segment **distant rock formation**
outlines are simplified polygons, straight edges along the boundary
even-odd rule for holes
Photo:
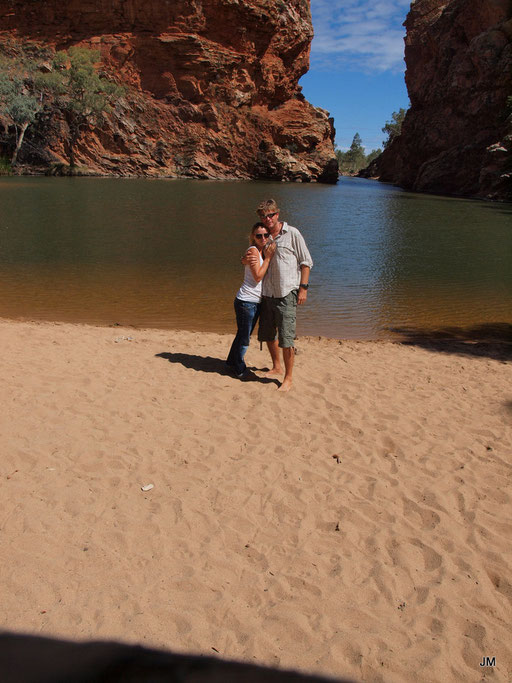
[[[297,83],[308,68],[310,45],[313,36],[309,0],[108,0],[0,0],[0,45],[12,46],[30,41],[64,50],[76,44],[101,51],[104,68],[128,89],[120,100],[102,127],[86,130],[77,148],[77,162],[98,173],[121,175],[184,176],[203,178],[263,178],[331,182],[337,182],[333,121],[327,112],[306,102]],[[47,147],[54,161],[66,161],[64,121],[50,125]]]
[[[507,120],[507,98],[512,95],[512,2],[508,0],[415,0],[405,22],[407,33],[405,43],[406,79],[411,105],[402,127],[402,134],[393,141],[369,170],[369,174],[412,190],[496,199],[512,199],[512,119]]]

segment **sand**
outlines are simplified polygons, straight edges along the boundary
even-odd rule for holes
[[[352,342],[299,338],[293,390],[280,395],[273,380],[242,382],[224,373],[223,365],[232,337],[223,335],[7,321],[0,323],[2,392],[0,481],[1,627],[9,630],[76,639],[111,638],[190,653],[200,653],[364,681],[510,681],[512,677],[511,579],[512,361],[506,347],[405,345],[391,342]],[[254,341],[248,352],[248,364],[264,368],[268,357]],[[495,658],[495,666],[480,667],[484,657]]]

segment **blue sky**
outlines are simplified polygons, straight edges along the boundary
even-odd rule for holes
[[[410,6],[410,0],[310,0],[315,36],[312,44],[310,70],[300,81],[305,96],[313,104],[328,110],[335,120],[336,142],[341,149],[349,148],[355,133],[359,133],[367,151],[380,147],[385,136],[381,130],[386,121],[390,120],[392,112],[410,106],[404,81],[403,40],[406,31],[402,26]]]

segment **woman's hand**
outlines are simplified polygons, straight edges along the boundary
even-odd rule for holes
[[[265,259],[272,259],[276,251],[277,246],[275,242],[272,242],[266,246],[264,251]]]

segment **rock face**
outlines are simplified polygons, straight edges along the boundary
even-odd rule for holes
[[[512,2],[505,0],[417,0],[412,5],[405,24],[407,30],[405,56],[407,68],[406,79],[411,105],[402,127],[402,133],[386,149],[372,170],[381,180],[393,182],[411,190],[500,199],[512,199],[512,118],[507,119],[507,98],[512,95]]]
[[[77,150],[77,162],[97,172],[122,175],[185,176],[208,178],[264,178],[332,182],[337,181],[337,164],[334,153],[334,128],[327,112],[306,102],[297,81],[307,71],[312,31],[309,0],[114,0],[0,0],[0,45],[31,41],[61,49],[79,45],[101,51],[103,68],[127,89],[103,125],[85,132]],[[65,137],[59,131],[58,123],[47,145],[54,160],[66,161]]]

